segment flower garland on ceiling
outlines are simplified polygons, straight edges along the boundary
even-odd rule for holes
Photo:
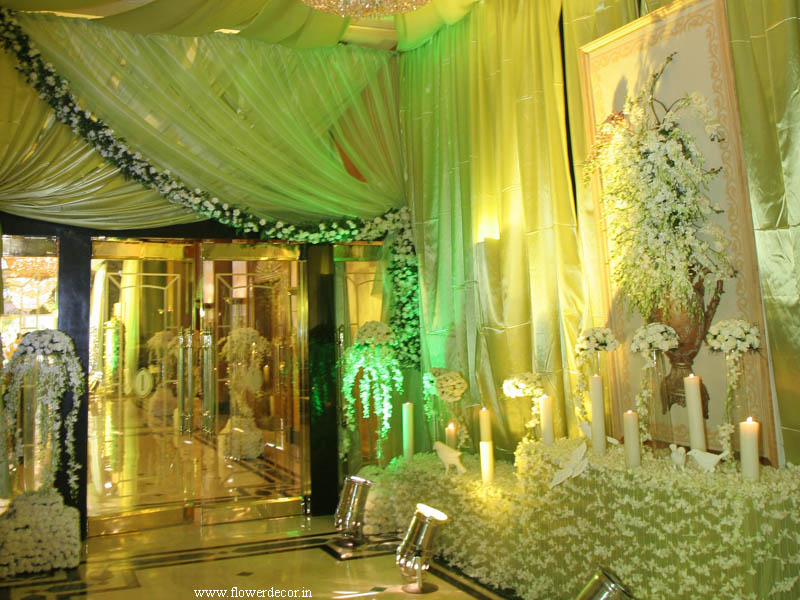
[[[395,333],[392,345],[401,366],[405,368],[419,368],[421,344],[419,338],[419,283],[418,262],[413,244],[409,211],[407,207],[391,210],[383,215],[370,219],[349,218],[313,224],[288,224],[281,221],[269,221],[215,197],[206,190],[190,188],[166,170],[159,170],[139,153],[131,150],[124,138],[118,137],[104,121],[78,104],[65,79],[56,73],[52,64],[44,60],[9,10],[0,7],[0,41],[5,49],[16,57],[18,64],[16,68],[39,93],[40,97],[54,109],[56,120],[67,125],[127,178],[159,192],[169,201],[230,227],[240,234],[256,235],[261,239],[314,244],[380,240],[392,235],[387,272],[392,283],[393,293],[389,322]]]

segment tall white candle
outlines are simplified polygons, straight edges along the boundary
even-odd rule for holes
[[[684,386],[686,401],[690,442],[691,449],[696,449],[702,451],[706,451],[705,427],[703,416],[701,396],[701,377],[691,374],[684,378]]]
[[[480,441],[492,442],[491,413],[486,407],[482,407],[479,412],[480,434]]]
[[[605,418],[603,383],[601,375],[596,374],[591,376],[590,381],[590,394],[592,405],[592,420],[591,424],[592,434],[592,446],[595,454],[601,456],[605,454],[606,447]]]
[[[403,450],[406,461],[411,461],[413,459],[414,449],[414,428],[413,405],[410,401],[403,404],[402,412],[403,418]]]
[[[454,423],[450,422],[447,427],[445,432],[446,436],[446,444],[452,448],[456,448],[456,427]]]
[[[740,422],[740,451],[742,475],[743,479],[750,481],[757,481],[759,477],[759,434],[760,424],[752,419],[752,417],[748,417],[746,421]]]
[[[540,399],[541,426],[542,434],[542,440],[544,444],[549,445],[554,442],[553,404],[552,398],[544,394]]]
[[[494,478],[494,461],[493,446],[492,442],[486,441],[480,441],[480,454],[482,479],[483,483],[491,483]]]
[[[626,466],[629,468],[639,467],[641,463],[640,449],[639,422],[638,413],[629,409],[624,414],[624,440],[625,458]]]

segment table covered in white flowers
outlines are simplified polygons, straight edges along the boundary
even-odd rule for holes
[[[494,484],[482,485],[478,456],[463,456],[467,474],[447,474],[435,455],[417,454],[411,463],[399,458],[383,471],[374,468],[362,473],[374,481],[365,518],[368,531],[405,530],[417,501],[443,510],[450,517],[439,538],[441,558],[492,587],[508,590],[526,599],[573,599],[601,564],[613,570],[638,599],[690,598],[800,598],[800,468],[762,469],[760,482],[744,483],[738,471],[706,473],[688,466],[684,472],[673,468],[669,458],[644,454],[641,469],[626,470],[622,447],[611,447],[605,456],[597,457],[588,452],[589,466],[579,475],[551,488],[552,477],[582,440],[559,440],[552,446],[522,441],[517,451],[516,466],[498,463]]]

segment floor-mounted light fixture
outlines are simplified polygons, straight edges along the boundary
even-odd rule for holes
[[[634,597],[628,591],[614,573],[605,567],[600,567],[593,577],[576,598],[576,600],[634,600]]]
[[[368,492],[372,484],[369,480],[355,476],[347,476],[345,480],[336,511],[334,523],[337,530],[342,533],[342,537],[336,539],[335,543],[341,546],[352,547],[364,543],[363,528],[364,514]]]
[[[404,538],[397,549],[396,558],[396,563],[405,577],[414,577],[417,581],[403,586],[403,590],[410,593],[425,593],[434,591],[438,588],[432,584],[423,584],[422,578],[423,574],[428,568],[433,551],[432,546],[438,528],[446,522],[447,516],[440,511],[421,503],[416,505],[416,510]]]

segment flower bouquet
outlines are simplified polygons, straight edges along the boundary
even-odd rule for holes
[[[679,344],[678,336],[674,329],[662,323],[655,322],[643,326],[636,330],[631,345],[631,350],[641,355],[645,360],[639,392],[636,397],[636,408],[639,415],[640,435],[642,442],[653,439],[651,431],[654,427],[654,421],[658,414],[666,413],[666,422],[671,425],[669,414],[669,405],[656,402],[660,395],[661,375],[663,360],[662,353],[675,347]]]
[[[611,330],[604,327],[596,327],[585,330],[579,337],[575,347],[576,365],[578,369],[578,379],[575,396],[576,410],[579,421],[586,421],[586,411],[584,401],[587,390],[587,370],[593,373],[599,372],[598,355],[601,351],[613,352],[619,344]]]

